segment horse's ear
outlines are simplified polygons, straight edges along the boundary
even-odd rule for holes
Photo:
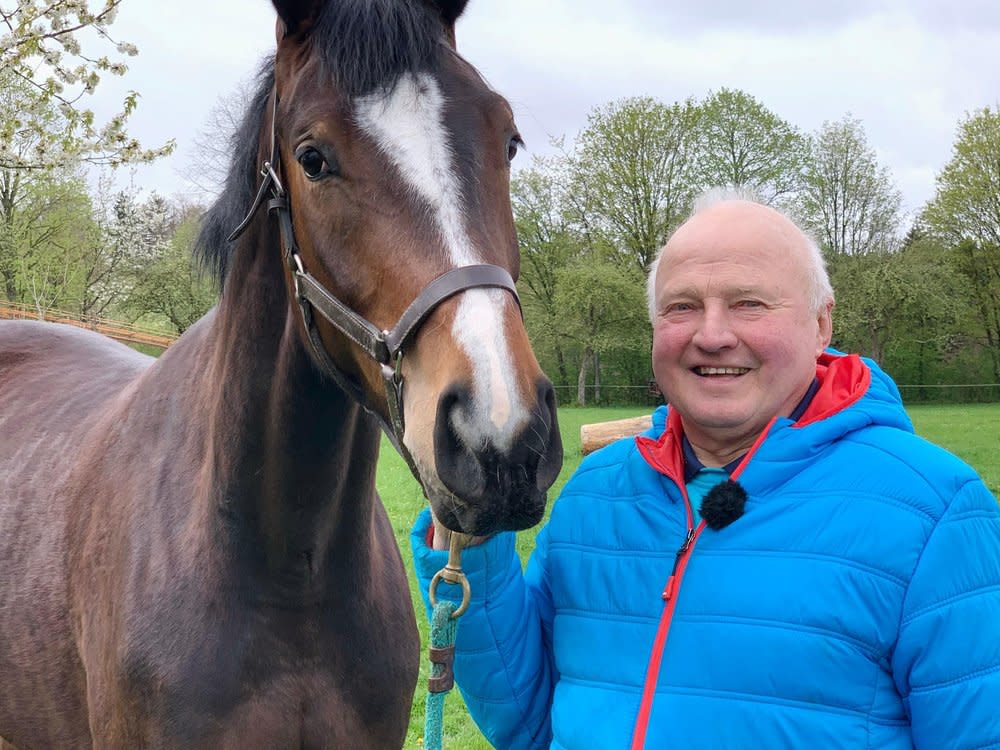
[[[452,46],[455,47],[455,40],[454,25],[456,21],[463,12],[469,0],[427,0],[428,4],[438,12],[444,25],[446,34]]]
[[[284,35],[294,35],[306,31],[316,18],[324,4],[323,0],[271,0],[278,15],[278,22],[276,28],[276,35],[279,42]]]
[[[452,27],[467,5],[468,0],[432,0],[431,5],[436,7],[441,15],[442,19],[447,27]]]

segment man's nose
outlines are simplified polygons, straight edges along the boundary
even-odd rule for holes
[[[733,328],[729,308],[724,305],[705,305],[699,323],[692,340],[695,345],[706,351],[717,351],[737,346],[738,340]]]

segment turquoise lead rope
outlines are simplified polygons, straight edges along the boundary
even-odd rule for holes
[[[428,695],[425,706],[424,750],[442,750],[444,700],[454,684],[453,667],[458,620],[468,607],[471,596],[471,590],[467,579],[461,569],[460,554],[468,538],[464,534],[452,533],[451,538],[448,564],[435,575],[430,584],[429,597],[432,607],[429,652],[431,666],[428,682]],[[442,580],[455,585],[462,585],[463,598],[460,604],[445,600],[438,601],[436,595],[437,586]]]
[[[434,608],[432,615],[430,637],[431,667],[425,717],[424,750],[442,750],[443,720],[443,711],[445,699],[452,685],[435,691],[435,680],[451,682],[455,639],[457,631],[458,620],[452,616],[457,607],[455,603],[441,600]],[[447,662],[440,656],[440,652],[446,652],[451,655]]]

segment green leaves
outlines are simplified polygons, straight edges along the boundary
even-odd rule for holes
[[[1000,111],[987,107],[970,114],[960,123],[952,157],[938,176],[936,193],[923,212],[922,221],[932,236],[953,247],[958,265],[973,294],[983,342],[990,353],[994,378],[1000,381]]]
[[[588,118],[588,125],[578,138],[571,162],[571,187],[578,221],[591,236],[594,244],[601,244],[621,262],[645,271],[673,227],[677,224],[693,196],[692,152],[698,115],[694,103],[689,101],[668,106],[648,97],[620,100],[594,110]]]
[[[731,185],[749,188],[763,200],[771,203],[798,190],[808,154],[807,139],[795,128],[764,107],[760,102],[745,92],[723,88],[699,104],[695,154],[695,178],[701,191],[717,186]]]
[[[1000,246],[1000,110],[985,108],[967,116],[959,125],[952,157],[937,177],[937,193],[924,212],[924,220],[934,233],[955,244],[969,240],[984,246]]]
[[[82,259],[97,230],[92,217],[92,206],[85,181],[79,172],[74,170],[20,172],[12,170],[0,170],[0,291],[8,300],[32,304],[40,314],[49,308],[63,306],[76,295],[80,283]]]
[[[162,200],[154,198],[147,202],[139,218],[146,224],[145,229],[151,234],[150,257],[137,268],[135,283],[125,304],[135,317],[147,315],[159,316],[167,320],[178,333],[182,333],[210,309],[217,302],[217,293],[213,281],[192,262],[192,250],[198,231],[200,208],[188,207],[176,221],[157,229],[154,213],[159,209],[151,202],[160,200],[165,213],[169,208]]]
[[[98,124],[92,110],[85,106],[84,99],[95,92],[105,74],[121,76],[128,71],[123,59],[138,54],[134,44],[113,40],[110,31],[120,0],[104,0],[96,4],[81,0],[18,0],[13,4],[0,4],[0,19],[6,32],[0,37],[0,85],[4,91],[0,103],[0,169],[47,169],[65,165],[80,160],[108,166],[151,161],[173,150],[173,141],[149,150],[127,135],[124,124],[136,105],[137,93],[127,94],[121,111],[106,123]],[[112,54],[93,54],[103,46]],[[87,39],[87,52],[81,42],[81,37]]]
[[[618,100],[593,110],[583,131],[557,155],[514,173],[512,196],[521,249],[521,295],[529,309],[526,317],[536,353],[559,385],[568,389],[576,369],[578,401],[583,401],[584,384],[621,378],[632,385],[643,382],[649,374],[649,329],[644,313],[644,271],[673,228],[688,214],[693,198],[708,187],[724,185],[748,188],[762,199],[792,211],[813,233],[827,257],[836,293],[835,346],[872,355],[910,383],[931,383],[940,378],[983,379],[991,361],[994,381],[1000,378],[1000,112],[984,108],[961,122],[954,155],[939,175],[937,196],[925,210],[922,225],[928,230],[901,240],[901,196],[887,168],[880,164],[860,122],[849,115],[806,136],[743,91],[722,89],[699,101],[688,100],[668,105],[648,97]]]
[[[809,141],[809,152],[805,164],[803,181],[795,205],[806,226],[810,228],[828,257],[886,252],[896,249],[900,227],[901,194],[894,184],[887,168],[878,164],[874,150],[869,146],[861,122],[848,116],[838,122],[826,122]]]

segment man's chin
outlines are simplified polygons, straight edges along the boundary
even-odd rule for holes
[[[735,410],[695,410],[691,413],[686,414],[678,407],[684,432],[693,443],[699,439],[705,442],[720,445],[726,445],[745,441],[748,435],[758,435],[766,426],[768,421],[753,413]]]

